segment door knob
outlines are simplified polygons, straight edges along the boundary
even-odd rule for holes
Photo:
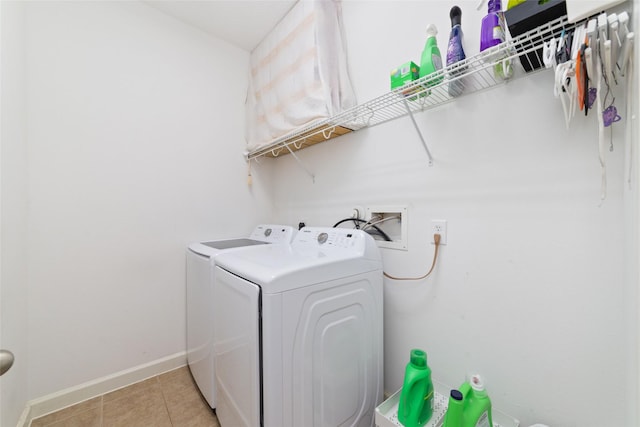
[[[12,366],[14,362],[14,354],[7,350],[0,350],[0,376],[2,375],[9,370]]]

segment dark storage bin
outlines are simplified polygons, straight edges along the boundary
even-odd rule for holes
[[[567,14],[565,0],[526,0],[525,2],[511,8],[504,12],[505,19],[510,33],[513,38],[563,16]],[[554,36],[551,32],[543,32],[525,45],[515,45],[516,51],[521,54],[520,59],[522,65],[527,72],[543,67],[542,56],[542,48],[526,53],[525,52],[528,46],[535,44],[542,45],[542,41],[547,41]]]

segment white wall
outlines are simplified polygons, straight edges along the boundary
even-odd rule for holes
[[[361,131],[303,150],[298,155],[316,175],[315,185],[289,155],[275,160],[277,221],[326,226],[351,215],[353,206],[408,205],[409,251],[383,250],[385,270],[394,275],[415,277],[427,271],[433,255],[430,228],[431,219],[448,219],[448,245],[442,248],[434,276],[421,282],[385,282],[385,391],[393,392],[400,388],[410,348],[426,349],[435,379],[456,387],[471,373],[482,373],[495,406],[520,419],[524,426],[540,421],[554,426],[634,426],[637,406],[635,337],[636,283],[625,279],[625,234],[631,220],[623,211],[624,198],[632,196],[624,185],[624,129],[618,125],[613,135],[614,152],[607,151],[607,199],[600,205],[600,174],[597,145],[597,127],[593,118],[576,117],[570,130],[566,131],[560,104],[552,95],[552,74],[547,71],[474,95],[416,117],[436,161],[432,168],[408,117]],[[419,61],[426,25],[432,21],[440,28],[439,45],[444,54],[448,37],[450,1],[386,2],[346,0],[343,5],[352,79],[361,102],[388,92],[388,71],[407,60]],[[476,1],[460,1],[467,55],[478,53],[480,20],[486,11],[475,11]]]
[[[246,186],[242,128],[248,54],[135,2],[28,2],[26,81],[26,107],[27,136],[20,134],[12,145],[5,145],[5,102],[21,103],[19,94],[5,99],[5,24],[3,28],[2,243],[4,304],[6,247],[11,242],[15,259],[24,259],[26,224],[16,219],[16,234],[6,235],[7,203],[11,195],[13,213],[25,214],[28,188],[28,264],[17,262],[13,275],[24,285],[28,266],[29,356],[18,375],[29,365],[29,398],[34,398],[184,350],[184,248],[188,241],[246,233],[259,220],[327,225],[350,214],[353,205],[409,205],[409,252],[384,250],[385,270],[402,276],[423,273],[431,261],[430,219],[448,219],[450,236],[433,277],[420,283],[385,283],[385,390],[399,389],[410,347],[426,348],[436,379],[457,386],[469,372],[483,373],[495,405],[521,419],[523,426],[538,420],[556,426],[633,426],[638,357],[633,352],[638,294],[624,273],[638,268],[626,264],[624,237],[630,220],[624,204],[630,196],[624,185],[622,132],[616,128],[614,153],[608,153],[608,198],[599,206],[600,180],[594,123],[579,121],[567,133],[559,104],[551,98],[551,77],[547,71],[416,117],[437,161],[431,169],[408,118],[345,136],[298,153],[317,175],[314,185],[289,155],[254,167],[253,187]],[[346,0],[344,6],[352,77],[361,102],[388,91],[388,70],[409,59],[418,61],[428,21],[438,24],[440,48],[446,47],[449,2],[381,2]],[[475,1],[462,1],[467,54],[476,54],[481,13],[475,11]],[[14,150],[15,169],[5,169],[7,146]],[[24,306],[24,289],[13,288]],[[604,412],[584,408],[608,408]]]
[[[247,187],[243,131],[248,53],[203,33],[139,2],[28,2],[27,7],[27,100],[29,179],[29,326],[29,398],[36,398],[185,350],[185,311],[184,252],[188,242],[211,237],[227,237],[248,233],[257,222],[270,220],[270,204],[264,193],[269,179],[254,179],[253,187]]]
[[[26,219],[27,207],[27,168],[25,83],[24,26],[24,3],[3,0],[0,4],[1,53],[0,62],[1,81],[0,86],[1,103],[0,108],[1,127],[0,144],[1,174],[0,179],[1,229],[0,254],[0,348],[12,351],[16,358],[13,367],[0,378],[0,426],[15,426],[27,400],[27,304],[27,270],[26,247],[27,225]]]

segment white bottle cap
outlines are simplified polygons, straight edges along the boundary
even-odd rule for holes
[[[426,31],[428,37],[435,37],[437,34],[438,33],[437,28],[434,24],[429,24]]]
[[[471,387],[476,391],[482,391],[484,390],[484,386],[481,378],[480,375],[476,374],[477,375],[472,375],[470,383]]]

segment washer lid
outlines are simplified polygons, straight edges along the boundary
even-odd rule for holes
[[[267,244],[268,242],[253,240],[245,238],[240,239],[220,240],[216,241],[206,242],[202,242],[201,244],[208,247],[215,249],[221,250],[234,248],[248,246],[260,245]]]
[[[195,253],[209,257],[215,256],[225,250],[227,250],[269,243],[290,243],[295,235],[295,229],[291,226],[277,225],[261,224],[256,227],[248,238],[236,238],[216,240],[205,242],[191,243],[188,248]]]
[[[363,231],[331,228],[304,228],[298,232],[291,245],[271,245],[245,248],[241,251],[225,252],[216,257],[216,266],[261,286],[264,293],[275,293],[350,276],[378,270],[382,273],[382,263],[380,253],[373,238]]]

